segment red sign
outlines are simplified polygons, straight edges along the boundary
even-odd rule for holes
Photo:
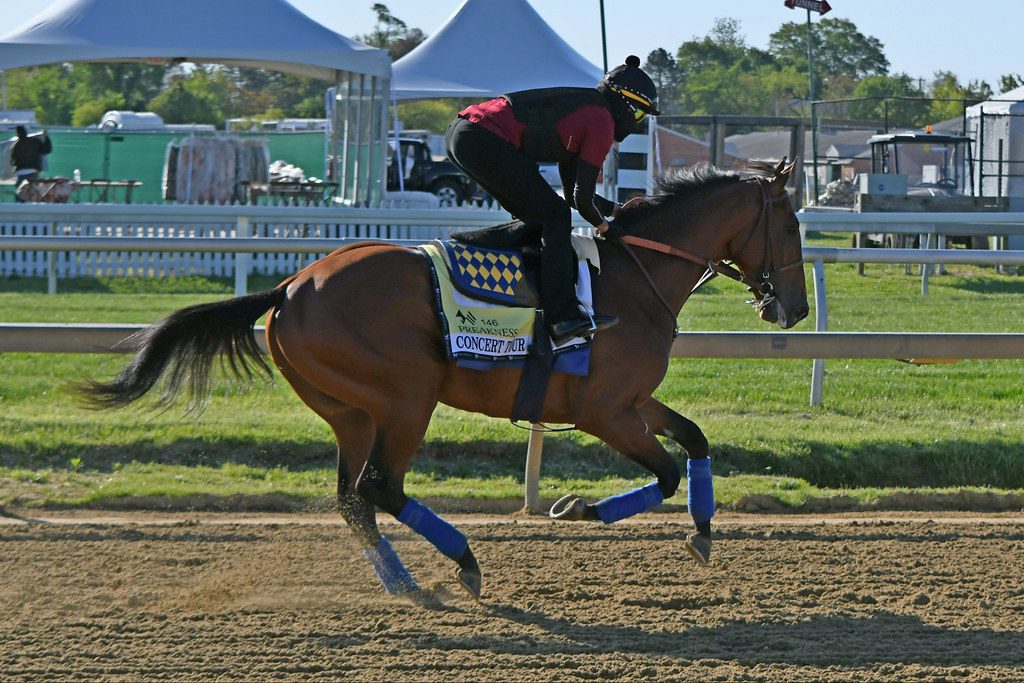
[[[823,15],[831,10],[831,7],[826,0],[784,0],[784,5],[790,9],[801,8],[817,12],[821,15]]]

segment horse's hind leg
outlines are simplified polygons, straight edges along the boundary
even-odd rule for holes
[[[654,433],[673,440],[687,451],[688,509],[698,531],[687,537],[686,548],[698,563],[705,566],[710,559],[711,545],[711,520],[714,514],[715,507],[707,439],[699,427],[689,419],[677,413],[653,397],[640,407],[640,413]]]
[[[335,432],[338,448],[337,487],[337,502],[339,510],[357,541],[363,549],[364,556],[369,560],[387,592],[391,594],[409,593],[418,590],[417,584],[403,564],[387,538],[379,532],[372,503],[356,492],[355,485],[358,475],[372,450],[375,437],[375,428],[368,414],[359,409],[352,408],[339,415],[332,416],[330,423]]]
[[[270,336],[268,340],[277,367],[302,400],[333,428],[338,447],[336,499],[339,511],[389,594],[414,592],[419,588],[387,540],[378,530],[373,504],[356,492],[355,483],[373,448],[376,432],[372,419],[365,411],[348,405],[320,391],[306,382],[288,362],[274,336]]]
[[[404,476],[409,462],[422,441],[434,405],[403,396],[407,403],[384,418],[378,420],[375,445],[356,484],[357,491],[361,496],[395,517],[432,544],[444,555],[457,563],[459,568],[456,573],[459,583],[476,598],[480,596],[482,580],[480,568],[465,536],[451,524],[442,519],[426,506],[404,493]]]

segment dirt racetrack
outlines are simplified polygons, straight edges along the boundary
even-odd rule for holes
[[[495,516],[451,517],[469,536],[484,571],[484,598],[477,604],[453,582],[451,564],[400,525],[382,526],[430,598],[420,602],[384,596],[371,569],[334,516],[283,516],[108,513],[6,513],[0,515],[0,680],[581,680],[1024,680],[1024,516],[944,513],[824,517],[719,515],[713,566],[699,569],[680,547],[688,522],[685,515],[658,514],[610,527]]]

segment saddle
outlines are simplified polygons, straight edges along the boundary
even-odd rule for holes
[[[583,376],[589,373],[589,345],[586,339],[573,339],[553,349],[539,307],[538,287],[540,256],[537,244],[530,244],[534,235],[539,241],[539,233],[518,220],[492,228],[454,235],[462,239],[435,240],[419,247],[429,262],[435,293],[435,307],[444,339],[444,354],[461,367],[483,370],[510,365],[524,368],[512,420],[539,420],[551,371]],[[586,308],[591,308],[590,263],[599,268],[599,257],[593,239],[574,235],[573,242],[578,254],[582,254],[577,273],[577,296]]]
[[[540,308],[539,288],[541,249],[541,229],[539,225],[513,220],[506,223],[471,231],[452,233],[449,240],[444,241],[454,287],[468,296],[500,305]],[[581,286],[580,274],[587,270],[586,262],[600,272],[600,259],[594,239],[573,233],[571,240],[580,265],[576,281],[577,289]],[[590,308],[589,280],[585,292],[577,292],[580,301]]]

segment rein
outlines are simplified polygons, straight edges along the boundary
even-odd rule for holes
[[[724,261],[700,257],[667,244],[644,238],[628,235],[623,236],[619,240],[623,248],[637,266],[663,306],[674,320],[677,316],[630,245],[666,254],[704,266],[706,270],[691,291],[695,291],[704,284],[720,274],[747,285],[757,298],[750,302],[760,311],[775,300],[771,276],[777,273],[803,264],[803,258],[778,268],[772,268],[773,260],[773,248],[771,226],[771,205],[784,199],[788,200],[788,196],[784,194],[777,198],[770,197],[769,182],[766,178],[755,178],[760,190],[762,199],[761,212],[745,242],[743,248],[750,242],[760,225],[765,224],[765,251],[760,282],[753,281],[740,270]],[[680,329],[675,324],[672,338],[677,337]]]

